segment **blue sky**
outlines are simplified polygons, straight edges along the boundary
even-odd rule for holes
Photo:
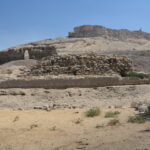
[[[127,28],[133,30],[137,30],[141,28],[146,32],[150,32],[150,19],[149,21],[150,13],[150,0],[0,0],[0,49],[4,49],[8,47],[26,43],[39,40],[63,36],[67,36],[68,32],[73,30],[73,27],[81,25],[89,24],[96,25],[102,25],[111,28],[119,29],[122,28]]]

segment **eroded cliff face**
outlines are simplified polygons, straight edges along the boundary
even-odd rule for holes
[[[68,37],[73,38],[91,37],[98,37],[111,38],[115,38],[121,40],[125,40],[129,38],[139,39],[142,38],[140,39],[145,39],[150,40],[150,34],[145,32],[142,32],[142,30],[135,31],[131,31],[126,29],[117,30],[106,28],[102,26],[85,25],[77,27],[74,28],[74,32],[69,32],[69,33]]]
[[[24,53],[28,53],[29,57],[29,59],[33,59],[38,60],[44,57],[55,55],[57,55],[57,53],[55,47],[51,46],[50,47],[42,46],[36,46],[32,47],[25,47],[17,49],[13,48],[10,49],[6,51],[1,51],[0,54],[0,64],[3,64],[10,61],[16,60],[20,60],[25,59],[25,55],[27,55]]]
[[[126,75],[126,73],[132,70],[132,64],[130,60],[128,58],[120,56],[116,56],[100,55],[65,55],[63,56],[53,56],[45,58],[41,61],[35,66],[31,68],[31,70],[30,74],[38,76],[41,75],[58,75],[63,74],[82,75],[95,75],[114,74],[112,73],[118,74],[122,76]]]

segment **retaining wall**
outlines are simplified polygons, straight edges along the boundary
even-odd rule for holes
[[[94,77],[90,77],[88,78],[68,79],[50,79],[46,80],[42,79],[30,80],[9,80],[1,82],[0,81],[0,86],[1,90],[3,87],[4,89],[11,88],[39,88],[56,89],[74,88],[76,87],[83,88],[101,87],[108,86],[112,86],[129,85],[135,85],[146,84],[150,84],[150,79],[148,80],[144,80],[136,78],[122,78],[122,79],[111,77],[100,77],[96,78]]]

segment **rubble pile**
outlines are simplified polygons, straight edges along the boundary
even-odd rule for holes
[[[114,74],[112,73],[118,74],[122,76],[124,76],[128,73],[126,72],[132,71],[132,64],[130,60],[130,59],[127,58],[122,56],[117,56],[101,55],[97,55],[91,54],[93,55],[71,55],[55,56],[51,56],[44,58],[40,61],[36,65],[31,68],[30,73],[31,74],[35,76],[44,75],[57,75],[61,74],[80,75],[95,75]]]

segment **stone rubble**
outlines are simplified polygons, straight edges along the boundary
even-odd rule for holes
[[[62,74],[73,75],[95,75],[114,74],[118,74],[122,76],[125,76],[128,72],[132,71],[132,64],[131,60],[126,57],[122,56],[101,55],[88,54],[90,55],[71,55],[55,56],[51,56],[43,58],[42,60],[37,63],[37,65],[33,66],[30,71],[29,74],[36,76],[43,75],[58,75]]]

